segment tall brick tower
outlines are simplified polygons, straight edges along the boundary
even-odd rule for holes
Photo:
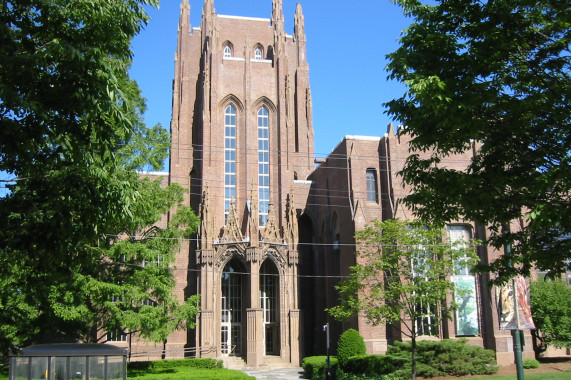
[[[303,207],[309,186],[306,180],[313,168],[313,145],[312,110],[302,6],[297,4],[293,37],[285,33],[282,0],[273,0],[271,19],[216,15],[213,0],[204,0],[200,28],[190,28],[190,1],[182,0],[176,53],[171,130],[172,142],[170,165],[170,181],[189,189],[187,201],[201,217],[201,226],[196,240],[184,246],[176,260],[177,295],[182,299],[193,293],[201,294],[201,310],[195,332],[180,332],[169,338],[168,346],[196,346],[202,356],[238,356],[254,367],[261,365],[267,355],[278,356],[288,362],[299,364],[300,330],[297,281],[298,259],[298,215]],[[299,201],[294,200],[294,194],[302,194]]]

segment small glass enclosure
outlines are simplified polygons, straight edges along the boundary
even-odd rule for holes
[[[45,344],[28,347],[22,350],[21,356],[10,356],[10,367],[9,380],[114,380],[126,380],[126,365],[127,349],[104,344]]]

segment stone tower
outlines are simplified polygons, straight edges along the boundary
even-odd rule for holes
[[[204,0],[200,28],[192,28],[189,21],[191,9],[188,0],[182,0],[175,63],[171,130],[172,140],[170,167],[170,181],[189,189],[186,201],[202,219],[197,239],[184,247],[176,258],[177,295],[182,299],[194,293],[201,294],[201,309],[195,332],[180,332],[170,337],[167,346],[196,346],[201,356],[239,356],[255,367],[263,363],[264,355],[276,355],[289,362],[299,364],[300,334],[297,277],[299,251],[297,218],[303,206],[309,186],[307,178],[313,169],[314,150],[311,101],[302,5],[297,4],[293,37],[284,31],[284,19],[281,0],[273,0],[271,19],[217,15],[212,0]],[[298,194],[302,204],[294,202]]]

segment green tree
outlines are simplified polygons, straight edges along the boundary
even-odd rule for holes
[[[560,348],[571,348],[571,290],[565,282],[561,280],[550,281],[546,280],[539,280],[531,283],[530,290],[530,299],[534,322],[537,329],[533,330],[535,338],[539,340],[536,351],[536,357],[550,345]]]
[[[163,187],[151,180],[140,180],[136,170],[160,168],[168,150],[168,133],[159,126],[148,128],[141,122],[145,104],[136,83],[127,76],[131,58],[130,40],[148,20],[143,6],[158,6],[157,0],[7,0],[0,3],[0,169],[15,178],[8,195],[0,199],[0,354],[34,342],[64,339],[99,341],[106,338],[102,330],[127,329],[149,339],[160,340],[185,321],[192,323],[198,300],[194,296],[182,305],[172,296],[173,274],[169,267],[180,238],[187,236],[197,228],[197,217],[187,208],[181,206],[165,228],[155,227],[165,213],[182,201],[183,190],[176,186]]]
[[[387,113],[406,126],[403,132],[411,137],[411,154],[401,173],[405,183],[412,186],[413,192],[404,200],[422,220],[437,223],[466,218],[491,228],[490,243],[497,247],[514,243],[512,255],[504,255],[483,269],[495,271],[503,282],[518,272],[527,275],[533,264],[554,276],[567,270],[571,257],[571,167],[570,163],[571,143],[570,133],[571,110],[570,51],[571,21],[568,2],[560,0],[496,0],[492,1],[446,0],[424,4],[416,0],[394,0],[414,22],[403,32],[399,48],[387,56],[389,77],[408,85],[407,93],[387,103]],[[468,169],[461,171],[438,165],[445,156],[473,150],[474,154]],[[522,220],[523,230],[510,232],[504,227],[514,220]],[[417,152],[430,152],[429,158],[422,158]]]
[[[375,221],[362,231],[357,232],[356,237],[360,248],[357,252],[357,265],[351,267],[350,278],[340,283],[337,288],[340,294],[340,304],[328,310],[337,320],[345,320],[358,314],[363,316],[374,325],[385,323],[399,322],[401,333],[411,339],[412,347],[412,377],[416,379],[416,340],[419,335],[432,335],[437,333],[436,327],[442,323],[443,318],[451,318],[456,306],[454,302],[447,303],[445,299],[455,291],[455,287],[450,278],[457,266],[463,264],[470,266],[476,262],[476,256],[473,246],[460,242],[453,244],[442,243],[442,230],[435,228],[425,228],[396,220],[387,220],[383,222]]]

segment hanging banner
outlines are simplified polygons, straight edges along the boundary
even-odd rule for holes
[[[496,299],[498,311],[499,326],[500,330],[514,330],[535,329],[534,323],[532,318],[530,304],[529,288],[524,277],[518,276],[504,285],[496,287]]]

